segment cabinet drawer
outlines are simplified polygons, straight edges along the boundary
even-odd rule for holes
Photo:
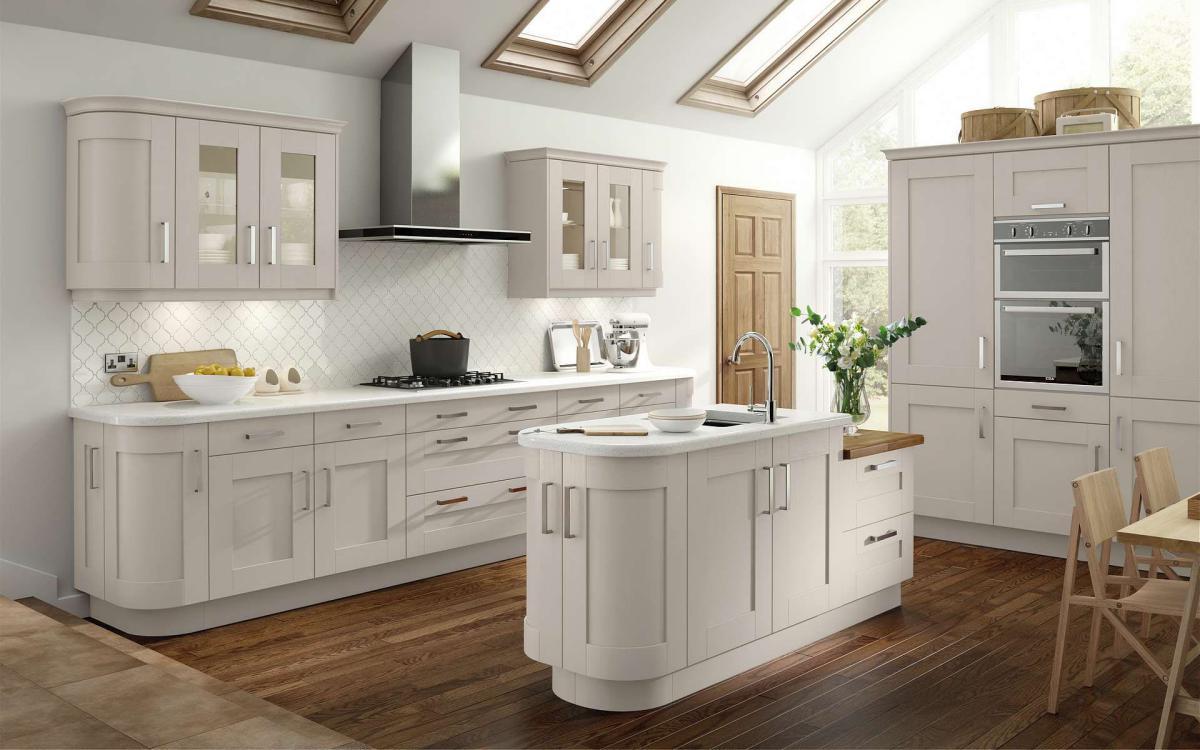
[[[209,427],[209,455],[216,455],[308,445],[313,443],[313,414],[290,415],[211,423]]]
[[[619,407],[623,410],[654,406],[668,405],[673,406],[676,400],[675,387],[675,382],[670,380],[645,383],[623,384],[619,385]]]
[[[913,571],[913,529],[911,513],[906,513],[844,533],[843,543],[852,548],[852,558],[849,558],[850,549],[846,550],[853,574],[853,598],[860,598],[900,583],[912,577]]]
[[[1105,424],[1109,423],[1109,397],[1103,395],[995,390],[995,416],[1045,420]]]
[[[409,496],[407,500],[408,536],[408,557],[472,545],[525,533],[526,478],[522,476],[506,481],[494,482]]]
[[[899,450],[853,460],[853,490],[851,494],[855,504],[852,522],[854,528],[884,520],[913,510],[913,499],[912,474],[913,460],[911,450]]]
[[[407,495],[413,495],[453,488],[522,477],[525,473],[523,449],[518,446],[516,436],[519,430],[554,423],[552,418],[436,431],[409,435],[407,441]]]
[[[616,409],[610,409],[608,410],[589,412],[573,415],[569,419],[560,420],[560,422],[574,424],[583,421],[597,420],[620,416],[628,412]],[[636,410],[628,413],[641,413],[641,410]]]
[[[314,417],[314,433],[316,444],[341,440],[397,435],[405,433],[405,407],[397,405],[316,413]]]
[[[619,408],[620,399],[618,385],[565,390],[557,392],[557,416],[572,416],[588,412],[615,409]]]
[[[556,409],[555,393],[551,391],[513,395],[460,399],[411,405],[407,407],[407,430],[411,433],[530,419],[554,417]]]
[[[994,208],[996,216],[1028,216],[1107,212],[1109,207],[1109,178],[1108,146],[1099,146],[1047,149],[996,154],[994,158]]]

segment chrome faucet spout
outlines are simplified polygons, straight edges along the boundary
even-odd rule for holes
[[[766,377],[767,387],[766,402],[762,405],[762,410],[766,417],[766,421],[772,423],[776,421],[777,406],[776,408],[773,357],[773,350],[771,344],[763,334],[754,331],[750,331],[741,335],[735,344],[731,353],[728,358],[728,362],[735,365],[740,363],[742,347],[749,341],[754,340],[758,341],[766,352],[767,362],[767,373]],[[749,406],[751,411],[757,411],[757,405],[753,403],[753,392],[751,392],[751,402]]]

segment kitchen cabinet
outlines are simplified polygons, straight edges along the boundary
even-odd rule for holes
[[[1104,425],[1007,418],[995,419],[995,525],[1065,535],[1069,532],[1074,502],[1071,487],[1072,479],[1108,466],[1108,426]]]
[[[1200,257],[1200,226],[1195,219],[1196,206],[1200,204],[1200,138],[1120,144],[1111,146],[1112,184],[1111,261],[1111,395],[1157,399],[1200,400]]]
[[[913,576],[913,520],[911,512],[837,534],[831,541],[835,551],[831,554],[842,568],[839,572],[838,584],[844,591],[838,594],[838,602],[857,599],[901,583]]]
[[[915,454],[914,507],[918,514],[954,520],[988,524],[993,523],[993,391],[984,389],[946,388],[893,384],[890,393],[890,430],[923,434],[926,444]]]
[[[526,477],[522,476],[510,479],[447,489],[407,497],[407,553],[409,557],[463,547],[484,542],[522,534],[525,530]]]
[[[211,598],[238,594],[313,578],[314,567],[313,449],[307,445],[301,447],[240,453],[212,457],[209,464],[210,493],[209,516],[209,584]]]
[[[73,435],[73,508],[74,530],[74,588],[99,597],[104,595],[104,565],[105,519],[104,514],[103,467],[104,425],[93,422],[78,422]]]
[[[119,606],[136,609],[157,609],[182,606],[206,600],[209,596],[208,541],[208,470],[206,424],[171,427],[128,427],[108,426],[104,427],[101,479],[104,488],[105,560],[104,600]]]
[[[563,645],[563,542],[562,538],[563,484],[563,456],[559,452],[526,450],[525,454],[527,483],[526,538],[527,553],[526,572],[526,615],[524,621],[524,651],[532,659],[557,667],[562,667]]]
[[[996,217],[1097,213],[1106,213],[1109,209],[1109,147],[1105,145],[1065,148],[1051,148],[996,153],[994,164],[994,209]]]
[[[929,322],[917,336],[897,342],[888,358],[892,383],[989,388],[993,386],[992,237],[992,155],[970,155],[891,162],[889,178],[889,257],[891,317],[922,316]]]
[[[134,97],[73,98],[63,103],[67,116],[66,283],[77,299],[138,300],[329,298],[336,286],[337,218],[337,141],[342,122]]]
[[[662,284],[662,175],[666,165],[661,162],[545,148],[506,153],[508,224],[530,229],[532,242],[509,247],[509,297],[649,296]]]
[[[405,499],[405,437],[401,435],[321,444],[315,447],[315,575],[327,575],[402,559],[406,556]]]
[[[1135,471],[1133,457],[1143,451],[1157,447],[1166,447],[1169,452],[1180,490],[1184,497],[1200,491],[1200,403],[1128,398],[1112,398],[1111,403],[1111,422],[1110,426],[1111,464],[1117,470],[1124,497],[1132,497]]]
[[[772,631],[779,631],[827,611],[831,607],[830,590],[830,559],[828,545],[830,506],[828,501],[832,456],[827,432],[814,432],[776,438],[771,441],[771,468],[768,477],[768,490],[774,490],[771,500],[771,561]]]

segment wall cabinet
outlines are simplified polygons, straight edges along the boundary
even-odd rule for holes
[[[552,297],[652,295],[662,284],[662,177],[665,163],[545,148],[506,153],[508,217],[510,225],[530,228],[532,243],[509,247],[509,297]]]
[[[1090,213],[1106,213],[1109,209],[1109,148],[1106,144],[1080,147],[1039,149],[995,154],[995,187],[994,200],[995,216],[1026,216]]]
[[[336,286],[337,136],[345,123],[131,97],[89,97],[64,101],[67,118],[66,241],[67,287],[91,298],[184,299],[227,296],[268,298],[329,296]]]

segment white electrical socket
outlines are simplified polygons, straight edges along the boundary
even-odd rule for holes
[[[126,373],[138,371],[138,355],[135,351],[134,353],[109,353],[104,355],[104,373]]]

